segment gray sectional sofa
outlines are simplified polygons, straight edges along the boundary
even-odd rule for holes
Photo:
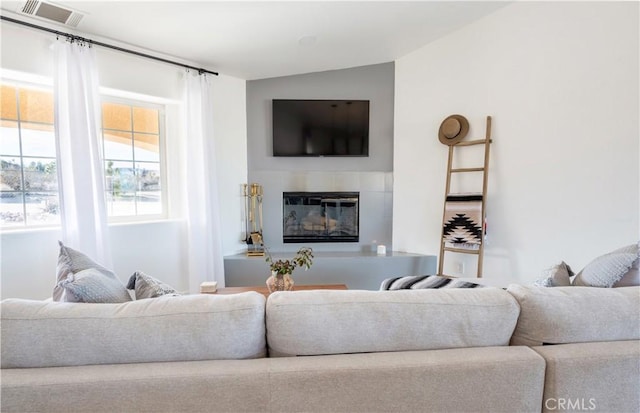
[[[267,300],[257,292],[223,296],[199,295],[147,299],[118,304],[86,304],[9,299],[2,302],[1,412],[460,412],[523,412],[558,411],[639,412],[640,404],[640,286],[611,289],[584,287],[543,288],[512,285],[506,290],[496,288],[383,291],[308,291],[273,293]]]

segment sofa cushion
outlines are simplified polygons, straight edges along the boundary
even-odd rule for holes
[[[542,413],[577,411],[618,412],[640,412],[640,342],[635,340],[627,341],[579,343],[559,345],[533,347],[532,349],[541,355],[546,361],[543,404]],[[569,401],[574,404],[574,408],[568,408]],[[562,409],[562,403],[567,407]]]
[[[297,357],[244,360],[220,360],[185,362],[82,366],[39,369],[2,369],[2,412],[78,412],[82,413],[145,412],[171,413],[238,412],[360,412],[364,413],[417,412],[539,412],[545,371],[544,360],[531,349],[524,347],[485,347],[415,352],[401,352],[313,357]]]
[[[596,258],[592,261],[581,271],[576,276],[572,285],[583,286],[604,287],[609,288],[621,280],[632,268],[634,261],[638,260],[640,253],[640,244],[633,244],[616,250]]]
[[[105,303],[115,303],[131,301],[131,297],[125,287],[113,272],[103,267],[81,252],[66,246],[59,240],[60,247],[57,266],[57,278],[52,295],[54,301]],[[91,270],[76,277],[81,271]]]
[[[40,367],[173,361],[220,359],[241,359],[263,357],[266,353],[264,321],[265,296],[254,292],[225,296],[195,295],[172,297],[163,297],[117,304],[96,304],[36,301],[17,299],[8,299],[1,302],[1,360],[2,368]]]
[[[267,412],[271,390],[269,384],[269,358],[249,360],[211,360],[157,363],[139,363],[46,368],[42,369],[2,369],[2,413],[142,413]]]
[[[507,412],[539,412],[545,371],[544,360],[528,347],[488,347],[401,352],[342,354],[313,357],[290,357],[270,358],[269,387],[273,389],[270,399],[269,412],[308,412],[413,413],[448,412],[452,413]]]
[[[328,290],[281,292],[271,294],[267,302],[266,318],[268,347],[270,356],[309,355],[435,349],[507,345],[517,321],[519,310],[517,303],[507,292],[496,288],[476,289],[445,289],[378,291],[332,291]]]
[[[520,316],[512,340],[513,345],[533,345],[624,340],[640,340],[640,287],[624,287],[613,289],[574,286],[549,288],[511,284],[507,289],[517,300],[520,306]]]

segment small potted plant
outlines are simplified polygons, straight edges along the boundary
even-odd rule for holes
[[[312,248],[308,247],[304,247],[300,248],[292,259],[274,261],[268,249],[265,246],[265,250],[267,254],[266,261],[269,265],[271,271],[271,275],[267,280],[266,284],[270,292],[277,291],[285,291],[292,290],[294,283],[291,277],[294,270],[298,267],[303,267],[306,271],[312,266],[314,256]]]

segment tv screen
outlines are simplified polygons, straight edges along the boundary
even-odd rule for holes
[[[296,100],[274,99],[272,103],[273,123],[273,156],[368,156],[369,146],[369,100]]]

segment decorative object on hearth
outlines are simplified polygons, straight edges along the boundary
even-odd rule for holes
[[[243,195],[245,198],[245,221],[246,225],[245,240],[248,246],[247,256],[264,256],[264,247],[262,234],[263,228],[262,210],[263,190],[262,186],[256,183],[243,185]]]
[[[440,142],[446,145],[454,145],[461,141],[465,137],[469,130],[469,124],[466,118],[461,115],[455,114],[449,116],[441,123],[438,135]]]
[[[462,141],[469,131],[469,124],[466,118],[460,115],[451,115],[442,122],[438,134],[439,140],[444,144],[448,145],[448,160],[446,177],[442,232],[441,236],[437,275],[444,276],[444,266],[445,252],[451,252],[461,254],[473,254],[477,256],[477,277],[481,278],[482,272],[484,245],[486,238],[486,200],[488,181],[489,159],[489,149],[492,142],[491,135],[491,116],[486,116],[486,133],[484,138],[466,141]],[[472,167],[454,167],[454,150],[457,148],[479,145],[484,147],[484,157],[482,166]],[[477,193],[452,193],[452,176],[460,176],[465,173],[482,173],[482,190]]]
[[[293,290],[294,282],[291,275],[297,267],[303,267],[306,272],[312,265],[314,256],[312,248],[306,247],[300,248],[292,259],[288,260],[280,260],[274,261],[268,249],[264,248],[267,254],[266,262],[268,263],[271,271],[271,276],[267,279],[266,284],[270,292],[279,291],[288,291]]]

